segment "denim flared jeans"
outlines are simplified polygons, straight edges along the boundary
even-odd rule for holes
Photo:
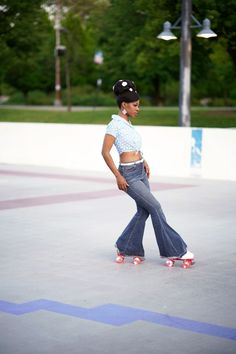
[[[131,256],[135,255],[144,257],[143,238],[146,221],[150,214],[152,222],[158,247],[159,248],[160,256],[167,257],[182,257],[187,251],[187,246],[179,234],[168,224],[160,204],[150,191],[149,182],[145,172],[143,163],[126,166],[119,166],[119,171],[127,181],[129,185],[127,193],[136,203],[137,211],[117,241],[116,245],[120,252]]]

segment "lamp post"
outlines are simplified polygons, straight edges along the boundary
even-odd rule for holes
[[[191,33],[190,27],[192,7],[191,1],[187,0],[182,0],[182,15],[181,38],[181,51],[180,58],[181,56],[180,67],[180,81],[179,104],[179,126],[191,126],[190,106],[191,86],[191,58],[192,48]]]
[[[60,106],[62,105],[61,96],[61,77],[60,58],[59,52],[60,44],[60,35],[61,23],[60,25],[61,17],[61,7],[60,0],[57,0],[56,3],[55,25],[55,27],[54,25],[56,41],[55,50],[55,96],[54,105],[56,106]]]
[[[181,29],[181,38],[180,61],[180,80],[179,103],[179,126],[183,126],[188,127],[191,125],[190,104],[191,90],[191,59],[192,49],[191,32],[191,28],[199,28],[203,27],[203,30],[198,33],[197,36],[203,38],[208,38],[217,36],[210,28],[210,21],[207,19],[204,20],[202,26],[199,22],[192,14],[192,0],[182,0],[182,4],[181,17],[175,22],[173,26],[168,21],[164,23],[163,33],[162,31],[156,38],[167,40],[175,39],[177,38],[171,31],[171,29]],[[195,25],[191,25],[191,21],[193,21]],[[181,26],[179,25],[181,21]]]
[[[69,46],[70,47],[72,47],[73,44],[70,38],[70,31],[66,28],[61,26],[60,29],[61,32],[66,34],[67,42],[68,46],[68,48],[64,46],[60,46],[58,51],[58,55],[62,55],[61,56],[65,55],[65,79],[67,91],[67,111],[70,112],[71,112],[71,91],[70,72],[70,52],[68,49]]]

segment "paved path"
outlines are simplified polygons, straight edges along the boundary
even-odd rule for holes
[[[142,265],[135,266],[129,262],[119,265],[114,262],[115,257],[114,242],[134,212],[135,207],[131,199],[117,189],[110,174],[95,174],[85,172],[27,166],[0,165],[0,329],[0,354],[52,354],[79,353],[83,354],[108,353],[188,353],[236,353],[236,284],[235,280],[236,250],[235,216],[236,204],[236,182],[213,181],[196,179],[152,178],[152,190],[161,203],[170,224],[180,232],[196,256],[197,264],[186,271],[179,266],[170,269],[164,266],[164,261],[159,257],[150,219],[147,223],[144,241],[146,260]]]
[[[28,110],[53,111],[67,111],[68,109],[66,105],[62,106],[44,105],[11,105],[7,104],[1,105],[0,103],[0,109],[14,109],[19,110],[17,109]],[[218,107],[212,107],[196,106],[192,106],[191,109],[192,111],[197,110],[204,110],[216,112],[218,111],[221,112],[221,111],[226,112],[224,111],[234,112],[236,111],[236,107],[231,107],[233,106],[227,107],[228,106]],[[73,111],[90,111],[95,109],[98,110],[111,110],[112,107],[106,106],[72,106],[71,109]],[[148,109],[149,110],[155,110],[174,111],[178,110],[178,106],[159,106],[153,106],[147,107],[143,106],[142,110]]]
[[[0,109],[9,109],[24,110],[28,110],[47,111],[68,111],[68,107],[66,106],[56,106],[50,105],[46,106],[38,105],[7,105],[3,104],[5,105],[0,105]],[[107,110],[111,109],[111,107],[89,106],[72,106],[71,109],[73,111],[83,111],[100,110]]]

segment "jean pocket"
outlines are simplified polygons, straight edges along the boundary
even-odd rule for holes
[[[123,168],[123,172],[124,174],[128,174],[132,173],[136,171],[136,165],[131,165],[133,166],[122,166]]]

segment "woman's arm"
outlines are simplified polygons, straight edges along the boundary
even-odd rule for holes
[[[127,191],[128,186],[129,186],[127,182],[123,176],[121,175],[114,162],[110,153],[110,151],[115,141],[115,137],[111,135],[107,134],[106,134],[104,138],[102,150],[102,155],[106,163],[116,178],[118,187],[120,190]]]

